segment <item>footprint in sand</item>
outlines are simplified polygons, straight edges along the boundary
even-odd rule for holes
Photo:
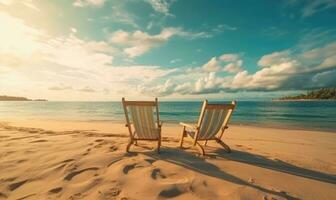
[[[81,169],[83,170],[74,171],[70,173],[64,177],[64,180],[70,181],[71,180],[76,176],[86,171],[95,171],[99,169],[98,167],[90,167],[92,168]]]
[[[61,169],[65,167],[66,167],[66,170],[70,170],[74,167],[74,163],[69,163],[76,160],[72,159],[68,159],[63,161],[62,161],[54,165],[56,171],[57,170]]]
[[[70,196],[69,199],[71,200],[82,199],[86,196],[81,193],[77,193],[75,194]]]
[[[91,150],[91,148],[90,148],[86,149],[86,151],[81,155],[85,156],[89,154]]]
[[[95,142],[99,141],[98,144],[95,145],[94,148],[100,148],[105,145],[109,143],[108,141],[101,139],[99,139],[94,141],[97,141]]]
[[[23,197],[16,199],[17,200],[23,200],[36,195],[37,194],[31,194],[27,195]]]
[[[67,163],[75,160],[73,159],[67,159],[61,162],[60,161],[60,165],[62,163]]]
[[[216,199],[220,198],[209,188],[211,188],[205,180],[196,179],[191,182],[191,185],[187,186],[187,191],[191,192],[194,195],[200,199]]]
[[[95,148],[100,148],[104,145],[100,144],[98,144],[93,147]]]
[[[31,150],[27,150],[23,152],[26,154],[29,154],[37,152],[32,150]]]
[[[41,134],[55,134],[55,132],[53,131],[42,131]]]
[[[161,169],[157,168],[155,169],[153,169],[151,174],[151,178],[155,180],[159,178],[166,179],[164,178],[168,178],[163,174],[162,175]]]
[[[139,165],[136,163],[133,164],[130,164],[125,166],[123,169],[124,174],[128,174],[129,172],[135,168],[140,168],[145,166]]]
[[[49,140],[40,139],[42,140],[36,140],[29,143],[36,143],[47,142]]]
[[[273,196],[270,196],[264,195],[262,199],[263,200],[277,200],[279,199]]]
[[[54,194],[58,193],[64,189],[61,187],[57,187],[55,188],[54,188],[50,190],[49,191],[50,194]]]
[[[155,161],[156,163],[156,160],[154,159],[145,159],[145,161],[146,161],[152,165]]]
[[[178,196],[182,194],[184,192],[182,191],[178,188],[175,186],[172,187],[164,190],[163,190],[159,193],[159,197],[164,198],[173,198]]]
[[[22,163],[28,161],[27,159],[23,159],[16,161],[16,163]]]
[[[8,188],[10,191],[14,191],[15,190],[27,182],[29,180],[23,180],[25,181],[21,181],[14,183],[13,183],[8,186]]]
[[[110,149],[110,153],[111,152],[118,150],[118,147],[114,146],[112,146],[108,149]]]
[[[129,164],[131,165],[126,165],[123,169],[123,173],[126,174],[128,174],[128,172],[134,169],[136,165],[137,164]]]
[[[99,191],[100,197],[103,199],[113,199],[118,196],[121,192],[122,191],[120,187],[114,187],[112,188],[111,188],[105,191]]]

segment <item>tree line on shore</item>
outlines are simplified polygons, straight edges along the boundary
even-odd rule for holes
[[[279,100],[291,100],[308,99],[335,99],[336,101],[336,88],[320,88],[322,89],[318,89],[307,91],[307,93],[306,94],[302,94],[291,96],[285,96],[278,99]]]
[[[23,97],[19,97],[11,96],[2,95],[2,97],[0,94],[0,101],[48,101],[44,99],[34,99],[34,100]]]

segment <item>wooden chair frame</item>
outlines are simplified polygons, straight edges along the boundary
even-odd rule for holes
[[[128,129],[130,138],[126,148],[126,151],[129,152],[129,150],[132,144],[134,144],[136,145],[138,140],[156,141],[158,142],[157,145],[158,145],[157,149],[158,153],[160,153],[161,139],[161,131],[162,123],[160,120],[159,115],[158,100],[159,99],[155,98],[155,101],[126,101],[124,97],[122,98],[122,102],[124,110],[126,120],[126,124],[125,125]],[[159,130],[159,135],[158,139],[154,139],[138,138],[135,137],[136,131],[135,133],[135,129],[133,133],[132,128],[132,123],[131,123],[128,115],[128,111],[127,107],[132,105],[135,106],[151,106],[156,108],[157,126]]]
[[[213,140],[220,144],[229,154],[231,151],[230,147],[224,142],[222,140],[223,135],[226,129],[228,129],[227,125],[236,106],[236,101],[232,101],[231,104],[209,104],[207,100],[205,100],[202,107],[198,122],[197,124],[193,125],[181,122],[180,123],[183,127],[179,145],[181,149],[182,148],[184,140],[184,138],[189,136],[191,138],[193,147],[196,147],[198,151],[199,151],[201,155],[205,155],[205,153],[204,149],[200,143],[198,142],[201,141],[205,141],[204,146],[206,146],[209,140]],[[198,138],[199,136],[200,127],[204,118],[206,108],[207,109],[217,109],[219,108],[223,108],[228,109],[228,112],[220,130],[213,138],[209,138],[205,139]],[[195,132],[195,133],[194,137],[191,137],[186,130],[188,128]],[[215,136],[219,134],[220,132],[219,136]]]

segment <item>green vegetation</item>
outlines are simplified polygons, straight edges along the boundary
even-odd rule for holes
[[[326,99],[332,100],[336,100],[336,88],[323,88],[315,90],[309,91],[308,90],[306,94],[302,94],[294,96],[288,96],[282,97],[276,100],[315,100],[313,99],[322,100],[328,100]]]
[[[20,97],[8,96],[0,96],[0,101],[31,101],[31,100],[24,97]]]
[[[2,95],[4,96],[0,96],[0,101],[48,101],[44,99],[39,99],[33,100],[23,97],[18,97],[10,96]]]

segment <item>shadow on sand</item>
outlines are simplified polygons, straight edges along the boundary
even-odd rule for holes
[[[205,158],[199,157],[193,154],[179,149],[173,148],[163,147],[160,155],[155,152],[146,152],[142,154],[144,154],[158,160],[163,160],[203,174],[209,176],[217,178],[237,184],[248,186],[270,194],[276,195],[288,199],[298,199],[298,198],[291,196],[285,192],[281,191],[276,191],[259,186],[251,183],[238,177],[232,175],[227,173],[216,166],[206,161],[206,157]],[[336,179],[334,175],[326,174],[319,172],[295,166],[280,160],[272,160],[260,155],[256,155],[246,152],[234,150],[231,154],[227,153],[223,150],[218,150],[209,154],[207,157],[214,158],[221,157],[230,160],[244,163],[253,165],[264,168],[307,178],[325,182],[334,184],[336,183]]]
[[[253,165],[264,168],[290,174],[293,175],[311,179],[332,184],[336,184],[336,177],[334,174],[330,174],[312,170],[296,166],[278,159],[273,160],[268,158],[264,156],[253,154],[248,152],[240,151],[235,150],[233,153],[229,154],[224,151],[225,150],[220,149],[216,151],[215,157],[216,156],[220,157],[234,161],[240,162]]]

